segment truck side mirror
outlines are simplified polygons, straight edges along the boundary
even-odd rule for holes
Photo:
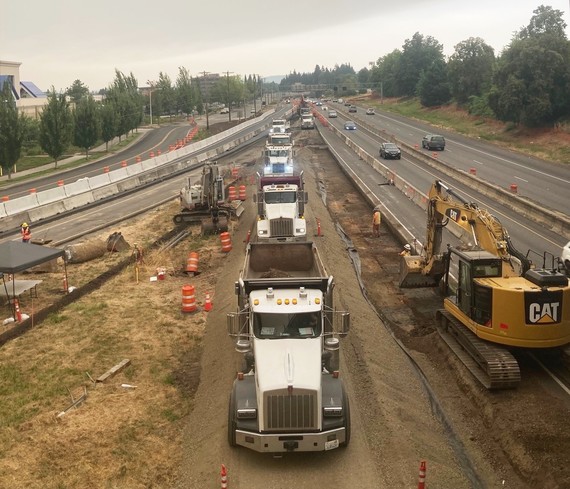
[[[304,203],[308,203],[308,192],[304,192]]]
[[[255,194],[253,194],[253,202],[256,203],[257,203],[257,195]]]

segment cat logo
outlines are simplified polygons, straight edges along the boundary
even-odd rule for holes
[[[451,209],[447,209],[445,213],[447,217],[456,222],[458,222],[460,217],[460,211],[457,209],[449,208]]]
[[[526,319],[526,324],[543,325],[560,323],[562,311],[562,291],[557,291],[553,292],[537,292],[525,293]]]

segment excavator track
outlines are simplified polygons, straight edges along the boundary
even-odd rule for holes
[[[480,339],[473,333],[445,310],[438,310],[436,316],[438,327],[438,332],[442,338],[462,362],[482,385],[491,390],[505,389],[517,387],[521,379],[519,366],[516,360],[507,349],[489,342]]]

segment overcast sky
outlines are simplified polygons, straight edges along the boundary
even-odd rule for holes
[[[312,0],[286,0],[279,2],[269,0],[166,0],[149,2],[129,0],[99,0],[92,2],[73,0],[29,0],[24,3],[6,0],[0,10],[0,60],[21,62],[20,73],[22,81],[31,81],[44,91],[52,86],[63,91],[78,78],[93,91],[106,87],[115,79],[115,68],[127,75],[132,72],[142,87],[165,72],[175,84],[179,67],[183,66],[193,75],[203,72],[259,75],[263,77],[299,72],[312,72],[316,65],[333,68],[335,64],[350,63],[356,71],[403,45],[416,32],[433,37],[444,46],[444,55],[453,54],[455,44],[472,37],[480,37],[498,53],[511,41],[513,33],[529,23],[535,9],[542,4],[563,11],[565,24],[570,24],[569,0]]]

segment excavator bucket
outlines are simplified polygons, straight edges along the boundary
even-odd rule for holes
[[[424,257],[411,255],[409,256],[402,256],[400,259],[400,280],[399,287],[405,288],[434,287],[438,285],[441,274],[435,275],[426,275],[422,273],[426,265]]]

